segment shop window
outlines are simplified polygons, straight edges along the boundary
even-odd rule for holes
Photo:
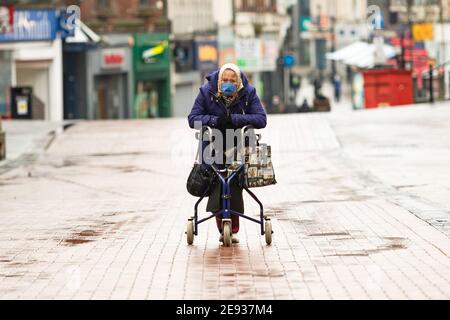
[[[137,81],[137,89],[135,103],[135,110],[137,118],[154,118],[159,117],[159,110],[161,82],[157,81]]]

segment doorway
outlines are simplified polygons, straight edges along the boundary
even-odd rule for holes
[[[95,111],[95,119],[120,119],[129,118],[128,105],[127,78],[127,74],[115,74],[113,75],[99,75],[95,77],[95,87],[97,99],[97,105]]]
[[[32,119],[50,119],[49,97],[50,93],[49,78],[49,71],[50,61],[37,61],[29,62],[21,61],[16,63],[17,87],[31,87],[33,91],[33,102]]]

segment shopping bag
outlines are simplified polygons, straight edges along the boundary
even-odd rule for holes
[[[271,185],[277,184],[274,169],[271,158],[271,146],[264,144],[260,144],[254,147],[245,147],[245,168],[244,181],[245,185],[249,188],[263,187]]]

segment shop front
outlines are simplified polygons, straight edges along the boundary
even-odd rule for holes
[[[128,45],[113,47],[104,47],[89,51],[87,56],[88,64],[87,72],[88,92],[88,113],[89,119],[125,119],[132,118],[131,97],[130,95],[132,86],[132,52]]]
[[[146,118],[169,117],[172,115],[171,104],[170,63],[171,55],[169,45],[169,35],[165,33],[151,33],[147,34],[134,34],[133,61],[134,86],[133,113],[133,118]]]
[[[14,111],[18,114],[23,113],[25,109],[32,119],[42,119],[54,121],[61,121],[63,117],[62,54],[62,41],[58,34],[58,16],[54,10],[15,10],[14,15],[13,32],[0,33],[0,63],[1,67],[0,72],[0,95],[0,111],[3,117],[11,117]],[[19,104],[11,100],[11,90],[20,90],[20,88],[30,88],[32,94],[30,104],[25,106],[22,99]],[[10,110],[20,105],[21,110]]]
[[[172,78],[173,79],[172,84],[174,91],[172,95],[173,99],[172,98],[173,103],[172,114],[173,117],[187,117],[191,110],[200,86],[201,84],[201,79],[199,71],[194,69],[194,60],[195,56],[194,51],[194,43],[192,39],[176,39],[174,42],[173,57],[175,68],[175,72]]]
[[[80,21],[80,26],[76,27],[74,33],[64,38],[63,51],[63,68],[64,90],[64,119],[89,119],[90,107],[92,100],[93,91],[88,93],[89,89],[87,85],[87,74],[92,70],[88,64],[88,52],[98,49],[101,38]]]

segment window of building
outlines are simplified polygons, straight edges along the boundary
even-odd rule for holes
[[[110,0],[98,0],[97,3],[97,8],[100,9],[106,9],[110,7]]]

